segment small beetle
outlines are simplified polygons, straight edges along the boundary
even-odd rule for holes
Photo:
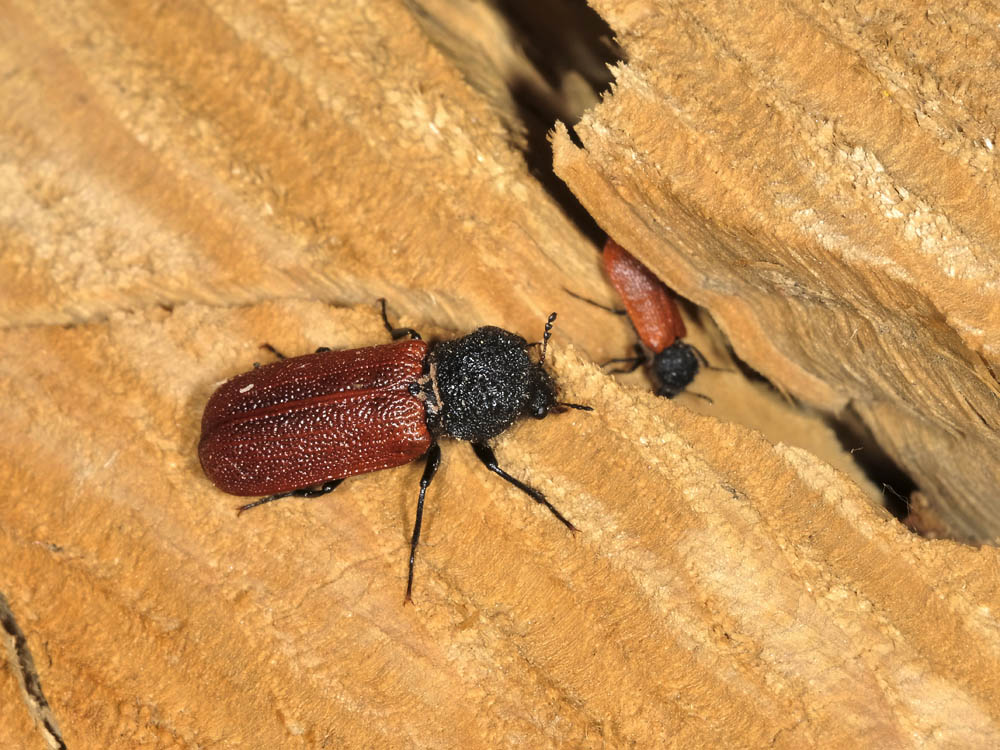
[[[316,353],[287,359],[267,344],[280,360],[234,377],[220,386],[210,398],[203,416],[199,455],[204,472],[219,489],[235,495],[269,495],[239,508],[239,512],[287,496],[315,497],[332,491],[347,477],[399,466],[425,455],[412,538],[405,601],[412,601],[413,570],[426,491],[441,461],[438,438],[445,436],[469,442],[482,464],[544,506],[571,531],[577,530],[539,491],[502,471],[488,442],[525,415],[540,419],[569,408],[591,411],[591,407],[557,401],[555,384],[543,366],[555,312],[546,321],[539,361],[531,361],[526,340],[498,327],[482,327],[461,338],[427,345],[413,329],[390,326],[384,300],[380,300],[383,323],[396,343],[337,352],[322,347]]]
[[[611,309],[569,291],[571,295],[617,314],[627,314],[638,334],[641,344],[636,344],[636,357],[613,359],[606,363],[629,363],[629,366],[609,371],[619,373],[631,372],[647,361],[657,384],[656,394],[670,399],[681,393],[693,380],[699,369],[699,361],[708,366],[698,349],[680,340],[686,335],[686,328],[674,297],[666,286],[644,265],[612,239],[608,238],[602,252],[602,261],[606,274],[624,302],[625,310]],[[647,357],[643,345],[653,354]]]

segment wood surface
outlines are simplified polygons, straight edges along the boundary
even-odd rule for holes
[[[994,116],[986,93],[997,27],[984,8],[943,6],[925,14],[767,4],[740,9],[709,4],[594,3],[607,22],[568,3],[27,3],[0,3],[0,399],[0,637],[0,747],[138,748],[993,747],[1000,745],[1000,560],[996,549],[919,537],[890,516],[821,413],[850,408],[917,480],[923,517],[943,534],[992,539],[992,498],[973,492],[995,466],[996,326],[992,200]],[[218,383],[266,358],[264,341],[289,354],[385,342],[374,299],[385,296],[394,318],[434,340],[492,323],[537,340],[548,312],[560,311],[549,355],[563,398],[595,407],[522,423],[495,442],[501,467],[538,487],[582,531],[575,535],[480,465],[467,446],[451,442],[428,497],[412,607],[402,603],[420,463],[354,478],[323,499],[288,499],[244,514],[202,475],[196,452],[202,408]],[[619,382],[593,364],[628,352],[635,336],[625,321],[569,297],[564,289],[611,303],[596,251],[603,232],[612,233],[700,309],[685,307],[690,337],[720,369],[699,374],[695,389],[713,398],[657,399],[640,373]],[[575,128],[583,148],[559,125],[552,141],[563,188],[542,168],[546,129],[594,105],[607,51],[628,55],[609,94]],[[885,179],[909,192],[933,237],[918,248],[895,223]],[[778,388],[742,375],[728,346]],[[920,95],[924,113],[910,125],[899,102]],[[597,221],[570,205],[566,184]],[[945,140],[941,117],[963,126]],[[920,473],[911,462],[941,451]]]
[[[879,444],[916,483],[927,503],[924,521],[963,541],[996,543],[1000,536],[1000,241],[1000,174],[995,143],[998,125],[996,62],[1000,48],[1000,8],[987,4],[923,6],[874,3],[864,10],[802,3],[625,3],[598,0],[595,5],[613,27],[630,63],[615,68],[614,94],[586,112],[575,128],[578,148],[562,126],[554,138],[555,169],[599,223],[682,295],[709,309],[740,357],[789,394],[826,410],[854,413],[870,428]]]

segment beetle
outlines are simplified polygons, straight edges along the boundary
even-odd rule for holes
[[[676,301],[669,289],[648,268],[609,236],[601,253],[604,270],[610,281],[623,300],[625,310],[610,308],[571,292],[572,296],[617,314],[627,314],[639,337],[641,344],[636,344],[636,356],[612,359],[604,364],[629,363],[626,367],[610,370],[617,374],[631,372],[647,361],[657,386],[656,394],[670,399],[684,391],[698,373],[701,364],[707,365],[699,350],[682,340],[687,332]],[[691,393],[706,399],[702,394]]]
[[[571,531],[578,531],[539,491],[501,469],[489,442],[526,415],[539,419],[570,408],[591,411],[589,406],[558,401],[555,383],[544,367],[547,347],[557,313],[552,313],[545,324],[539,360],[530,359],[526,339],[498,327],[484,326],[461,338],[427,344],[414,329],[392,327],[382,299],[381,318],[394,343],[336,352],[324,347],[311,354],[288,359],[266,344],[280,359],[227,380],[210,397],[203,415],[199,457],[205,474],[221,490],[239,496],[267,495],[238,508],[238,513],[287,496],[314,497],[331,492],[348,477],[394,467],[425,457],[411,542],[405,602],[411,602],[415,555],[419,539],[425,494],[442,460],[438,439],[448,437],[469,442],[479,460],[490,470],[541,504]]]

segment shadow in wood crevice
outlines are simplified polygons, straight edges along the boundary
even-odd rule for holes
[[[605,234],[564,183],[553,171],[551,144],[548,136],[558,119],[567,125],[570,136],[576,145],[581,146],[573,129],[586,109],[595,105],[614,80],[608,66],[624,59],[624,53],[614,41],[612,30],[596,12],[584,3],[561,0],[496,0],[495,6],[506,19],[518,42],[545,85],[524,77],[517,77],[507,82],[525,133],[525,159],[532,174],[560,206],[569,219],[598,246],[604,243]]]
[[[914,532],[926,536],[941,536],[935,523],[934,529],[925,528],[912,507],[911,498],[916,492],[919,496],[918,486],[907,472],[897,464],[881,446],[860,417],[852,408],[848,407],[840,416],[826,415],[824,421],[833,431],[843,450],[850,456],[861,471],[882,494],[882,505],[894,517]],[[732,347],[728,345],[728,351],[732,364],[747,381],[763,384],[776,393],[785,393],[764,376],[739,357]],[[691,318],[702,313],[698,307],[681,298],[680,302]],[[796,399],[791,398],[792,402],[802,407]]]
[[[844,450],[850,454],[856,463],[875,486],[882,490],[884,507],[895,517],[917,533],[921,533],[919,528],[915,528],[909,521],[910,513],[910,497],[918,488],[913,480],[880,446],[872,433],[852,408],[848,407],[839,418],[828,417],[828,424],[834,431]]]
[[[66,750],[59,727],[51,708],[43,693],[39,676],[24,633],[21,629],[5,596],[0,592],[0,640],[6,648],[9,672],[16,676],[28,711],[42,735],[47,746],[56,750]]]
[[[466,82],[492,103],[498,117],[510,133],[510,143],[522,152],[529,171],[577,227],[597,245],[603,244],[604,233],[553,170],[549,135],[558,119],[568,126],[572,138],[576,139],[572,129],[586,109],[596,105],[613,80],[608,66],[622,59],[624,54],[613,39],[613,31],[593,9],[578,0],[483,0],[476,2],[453,2],[449,0],[406,0],[430,42],[460,70]]]

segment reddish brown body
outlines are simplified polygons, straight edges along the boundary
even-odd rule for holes
[[[385,345],[344,351],[329,351],[278,361],[232,378],[216,390],[204,410],[199,456],[205,473],[220,489],[235,495],[248,496],[276,493],[405,464],[425,454],[431,445],[424,402],[410,392],[409,386],[421,378],[429,345],[421,340],[405,340]]]
[[[608,237],[602,256],[604,267],[609,279],[623,300],[628,315],[644,345],[655,354],[663,351],[685,336],[686,329],[675,300],[666,286],[641,263],[612,239]]]

